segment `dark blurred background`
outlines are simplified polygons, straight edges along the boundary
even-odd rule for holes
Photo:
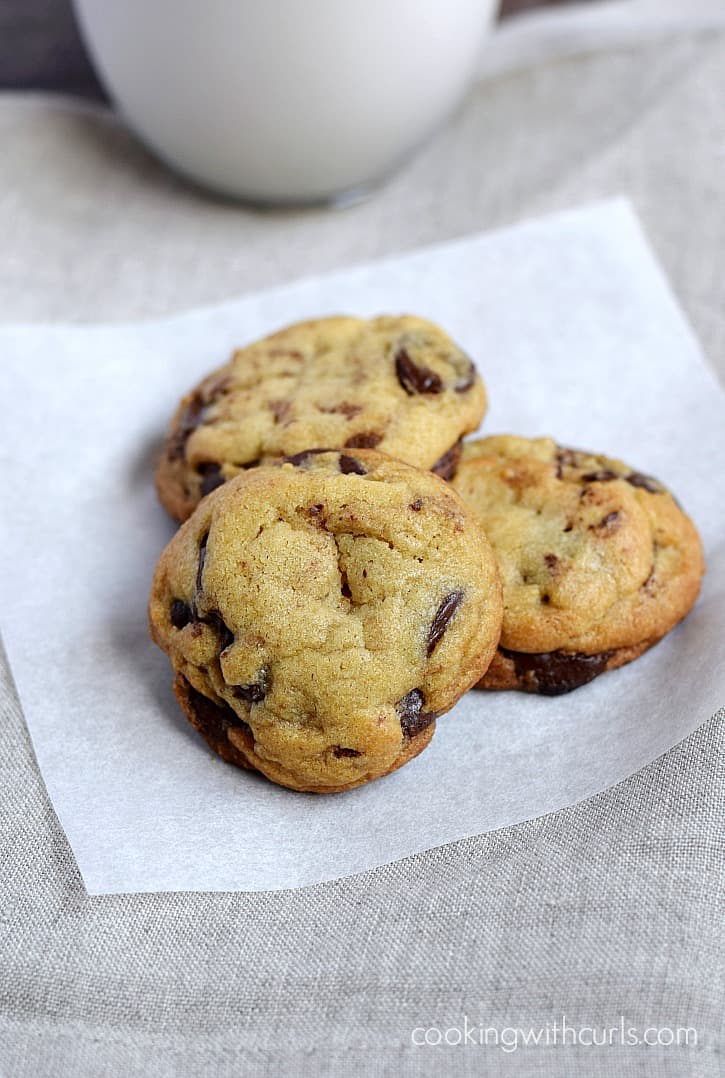
[[[72,12],[70,0],[0,0],[0,88],[37,89],[67,92],[93,98],[105,98],[104,92],[96,79],[81,42]],[[569,3],[573,0],[503,0],[500,17],[505,18],[529,8]]]

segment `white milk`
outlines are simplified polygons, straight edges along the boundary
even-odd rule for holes
[[[444,119],[461,97],[473,75],[481,41],[497,4],[495,0],[121,0],[74,0],[84,34],[107,89],[133,128],[165,161],[192,178],[225,194],[266,202],[308,202],[339,196],[383,177]]]

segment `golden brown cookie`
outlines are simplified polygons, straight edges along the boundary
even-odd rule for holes
[[[501,624],[501,590],[494,556],[478,522],[451,488],[439,478],[373,451],[305,451],[281,465],[257,467],[236,477],[203,500],[163,552],[154,576],[149,611],[152,637],[168,654],[176,675],[175,692],[190,721],[222,757],[293,789],[326,792],[348,789],[388,773],[417,755],[431,740],[436,719],[482,676],[496,649]]]
[[[687,614],[697,599],[704,565],[700,539],[693,523],[660,482],[608,457],[560,447],[551,439],[496,436],[467,443],[453,486],[478,517],[494,549],[501,571],[504,593],[504,614],[500,647],[479,688],[518,689],[552,695],[567,692],[639,656],[672,629]]]
[[[413,316],[384,316],[367,321],[346,316],[299,323],[234,353],[230,362],[210,375],[184,398],[173,420],[157,473],[157,489],[162,503],[175,518],[185,520],[205,494],[246,469],[314,447],[371,448],[450,479],[458,462],[462,435],[476,429],[486,410],[485,389],[469,358],[435,325]]]

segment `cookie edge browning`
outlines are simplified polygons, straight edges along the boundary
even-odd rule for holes
[[[435,731],[436,721],[432,722],[412,737],[403,739],[400,752],[389,768],[367,774],[347,784],[333,785],[313,785],[296,782],[286,770],[272,761],[262,759],[254,752],[254,737],[241,726],[236,726],[236,739],[243,747],[233,744],[226,735],[226,731],[217,733],[200,715],[193,695],[205,696],[194,689],[183,674],[176,673],[173,685],[174,694],[187,719],[207,743],[210,748],[226,762],[248,770],[258,772],[275,784],[297,792],[310,793],[337,793],[356,788],[396,771],[421,753],[429,745]],[[226,705],[205,697],[211,706],[221,711]]]

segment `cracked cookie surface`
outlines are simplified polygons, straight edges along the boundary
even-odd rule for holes
[[[486,391],[470,360],[439,327],[414,316],[382,316],[368,321],[345,316],[298,323],[234,353],[229,363],[208,376],[184,398],[171,424],[157,473],[157,489],[163,505],[178,520],[186,519],[204,495],[245,469],[313,447],[371,448],[450,479],[460,456],[460,438],[477,427],[486,410]]]
[[[510,436],[496,436],[465,443],[461,465],[452,485],[479,518],[494,549],[500,568],[504,592],[504,613],[500,648],[479,687],[495,689],[519,689],[553,695],[574,689],[602,673],[632,660],[656,643],[688,613],[698,596],[704,564],[697,528],[661,483],[615,459],[560,446],[550,438],[528,439]]]
[[[163,552],[154,576],[149,611],[152,638],[167,652],[176,673],[175,692],[188,718],[220,756],[293,789],[332,792],[356,786],[394,770],[419,753],[432,738],[436,717],[447,711],[482,676],[495,651],[501,626],[501,585],[493,553],[476,518],[442,479],[369,450],[299,452],[286,463],[259,467],[240,474],[203,501]]]

